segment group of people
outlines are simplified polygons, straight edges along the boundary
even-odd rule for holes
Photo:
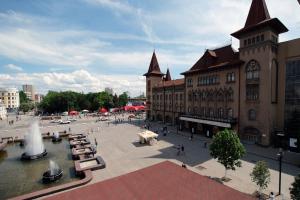
[[[185,155],[185,148],[183,144],[181,145],[179,145],[175,148],[177,148],[177,155],[176,153],[177,156],[181,155]]]

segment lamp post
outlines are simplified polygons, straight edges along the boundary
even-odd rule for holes
[[[277,155],[278,156],[279,164],[279,195],[281,195],[281,178],[282,164],[283,151],[282,148],[279,148],[279,151]]]

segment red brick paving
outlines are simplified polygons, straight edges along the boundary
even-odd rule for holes
[[[254,198],[249,195],[240,192],[222,184],[177,165],[169,161],[167,161],[117,177],[80,188],[47,198],[47,200],[59,200],[63,199],[82,200],[97,200],[101,199],[106,200],[155,200],[159,199],[170,200],[220,200],[253,200]]]

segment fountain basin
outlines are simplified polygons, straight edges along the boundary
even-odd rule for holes
[[[42,158],[46,156],[47,154],[46,148],[41,154],[31,155],[27,155],[26,152],[21,155],[21,160],[34,160]]]
[[[77,140],[71,140],[70,143],[71,148],[76,146],[77,145],[85,145],[90,144],[90,142],[86,137],[85,139]]]
[[[43,177],[42,179],[43,183],[47,183],[54,182],[60,179],[63,175],[63,170],[59,169],[56,174],[51,175],[53,174],[51,174],[51,170],[49,170],[43,173]]]
[[[82,148],[73,148],[72,151],[72,155],[73,159],[78,159],[80,155],[87,155],[85,156],[93,155],[97,153],[97,151],[95,147],[84,147]]]

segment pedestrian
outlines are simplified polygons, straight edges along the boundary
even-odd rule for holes
[[[71,132],[71,128],[69,126],[69,132]]]
[[[204,148],[207,148],[207,142],[205,140],[204,144]]]
[[[186,155],[185,154],[185,148],[183,144],[181,146],[181,150],[182,154]]]
[[[275,200],[275,196],[273,192],[271,192],[269,196],[270,198],[270,200]]]
[[[98,144],[96,138],[94,139],[95,141],[95,146],[99,145]]]

